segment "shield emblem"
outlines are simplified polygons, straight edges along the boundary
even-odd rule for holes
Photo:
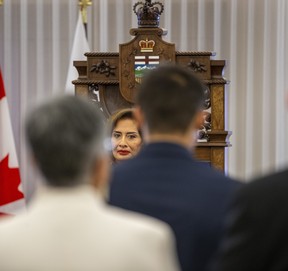
[[[144,75],[148,70],[155,69],[160,63],[167,62],[175,63],[175,45],[162,40],[163,30],[159,28],[137,28],[130,31],[131,35],[135,35],[134,39],[127,43],[119,45],[119,82],[121,95],[129,102],[134,103],[135,101],[135,94],[137,90],[137,85],[141,83]]]
[[[160,57],[158,56],[135,56],[134,59],[135,59],[134,64],[135,77],[135,81],[139,84],[141,84],[143,77],[147,71],[155,69],[159,64],[160,62]]]

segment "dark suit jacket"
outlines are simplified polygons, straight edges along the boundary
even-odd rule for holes
[[[288,170],[286,170],[251,182],[242,189],[237,194],[230,213],[227,232],[215,264],[211,270],[232,271],[284,271],[288,270]]]
[[[195,161],[187,150],[179,145],[168,143],[154,143],[143,147],[137,157],[121,163],[114,168],[111,185],[110,196],[110,204],[134,211],[146,214],[167,222],[172,228],[176,237],[178,255],[182,269],[186,271],[202,271],[215,251],[222,233],[222,224],[226,209],[232,193],[239,185],[204,163]]]

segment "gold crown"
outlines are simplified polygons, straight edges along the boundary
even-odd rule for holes
[[[147,40],[141,40],[139,41],[139,45],[141,49],[141,52],[153,52],[153,49],[155,45],[155,41],[153,40],[148,40],[148,38],[145,39]]]

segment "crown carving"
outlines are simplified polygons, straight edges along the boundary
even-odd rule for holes
[[[159,25],[160,16],[164,10],[164,6],[162,3],[158,2],[150,2],[153,0],[145,0],[145,3],[141,2],[137,2],[133,7],[133,12],[137,15],[138,21],[138,27],[158,27]]]
[[[141,52],[153,52],[153,49],[155,45],[155,41],[153,40],[148,40],[148,38],[145,39],[147,40],[141,40],[139,41],[139,45],[141,49]]]

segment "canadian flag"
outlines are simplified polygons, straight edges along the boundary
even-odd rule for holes
[[[21,182],[18,163],[15,147],[14,139],[11,126],[9,110],[2,77],[1,68],[0,71],[0,215],[14,215],[18,211],[25,206],[24,194],[21,189]]]

